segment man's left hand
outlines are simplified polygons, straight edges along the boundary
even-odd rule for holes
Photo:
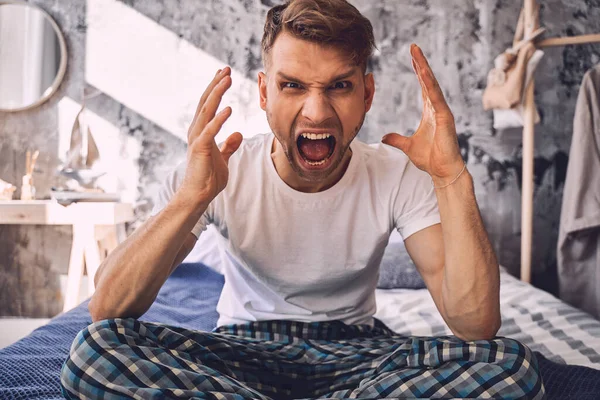
[[[429,173],[435,186],[443,186],[454,180],[465,166],[461,156],[457,138],[454,117],[445,99],[442,91],[422,51],[416,44],[412,44],[410,50],[412,58],[412,65],[422,88],[423,109],[422,118],[418,128],[411,138],[394,133],[387,134],[383,137],[382,142],[402,150],[418,168]]]

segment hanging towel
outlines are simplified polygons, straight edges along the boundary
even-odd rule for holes
[[[574,129],[562,205],[557,251],[560,295],[562,299],[600,319],[600,64],[586,73],[578,97],[574,121]]]
[[[541,50],[536,50],[527,63],[525,82],[522,88],[521,102],[518,105],[510,109],[493,109],[493,127],[498,130],[516,127],[520,127],[524,126],[525,97],[525,93],[528,87],[531,82],[538,65],[545,53]],[[540,122],[540,117],[537,108],[534,103],[535,113],[534,122],[536,124]]]

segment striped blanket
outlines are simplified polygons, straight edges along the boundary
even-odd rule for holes
[[[506,273],[501,273],[501,303],[502,325],[498,335],[514,339],[526,345],[535,352],[539,352],[549,359],[558,363],[584,366],[600,370],[600,322],[580,310],[574,308],[548,293],[538,289],[513,277]],[[430,336],[449,335],[451,332],[437,310],[429,292],[425,289],[416,290],[404,289],[392,289],[388,290],[377,290],[377,302],[378,310],[375,316],[385,323],[393,331],[403,335]]]

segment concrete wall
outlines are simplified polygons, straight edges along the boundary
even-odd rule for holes
[[[65,35],[69,52],[67,75],[57,94],[38,109],[10,114],[0,112],[0,178],[17,184],[24,171],[26,149],[41,149],[35,177],[39,197],[44,197],[60,181],[55,172],[64,148],[64,121],[81,100],[83,87],[101,94],[85,102],[93,115],[92,131],[104,150],[121,167],[105,181],[109,187],[123,190],[129,200],[135,201],[139,225],[151,207],[151,199],[168,170],[185,158],[185,131],[203,87],[216,68],[229,64],[235,70],[232,93],[225,103],[232,104],[237,117],[225,130],[240,130],[247,136],[265,128],[264,116],[257,112],[255,80],[260,67],[260,41],[264,17],[269,7],[278,2],[269,0],[150,1],[82,0],[56,1],[31,0],[52,15]],[[487,73],[495,56],[511,42],[521,1],[493,0],[356,0],[352,1],[373,23],[379,50],[371,64],[377,83],[375,102],[358,137],[366,142],[378,141],[387,132],[411,134],[420,121],[420,91],[410,65],[408,46],[414,41],[424,49],[455,114],[460,141],[476,184],[476,192],[483,217],[502,264],[517,273],[520,260],[520,206],[521,130],[494,131],[491,114],[482,111],[481,100]],[[536,170],[533,266],[539,286],[551,286],[562,191],[568,158],[576,96],[584,71],[600,61],[600,44],[548,49],[537,73],[536,99],[543,119],[536,129]],[[70,232],[69,227],[32,227],[0,226],[0,315],[50,316],[60,311],[62,301],[58,289],[58,274],[67,272]],[[600,3],[587,0],[543,0],[541,18],[549,37],[600,32]]]

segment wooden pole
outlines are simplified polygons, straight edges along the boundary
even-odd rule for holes
[[[568,37],[551,38],[542,40],[536,43],[536,47],[546,47],[557,46],[572,45],[592,43],[596,43],[600,42],[600,34],[590,34],[586,35],[583,35]]]
[[[521,235],[521,279],[526,282],[531,282],[532,229],[533,215],[533,183],[534,169],[533,171],[534,145],[535,107],[534,100],[534,80],[532,77],[530,85],[526,88],[525,95],[524,124],[523,134],[522,167],[522,212]],[[533,33],[536,23],[534,15],[535,15],[536,0],[524,0],[525,22],[525,39]]]

